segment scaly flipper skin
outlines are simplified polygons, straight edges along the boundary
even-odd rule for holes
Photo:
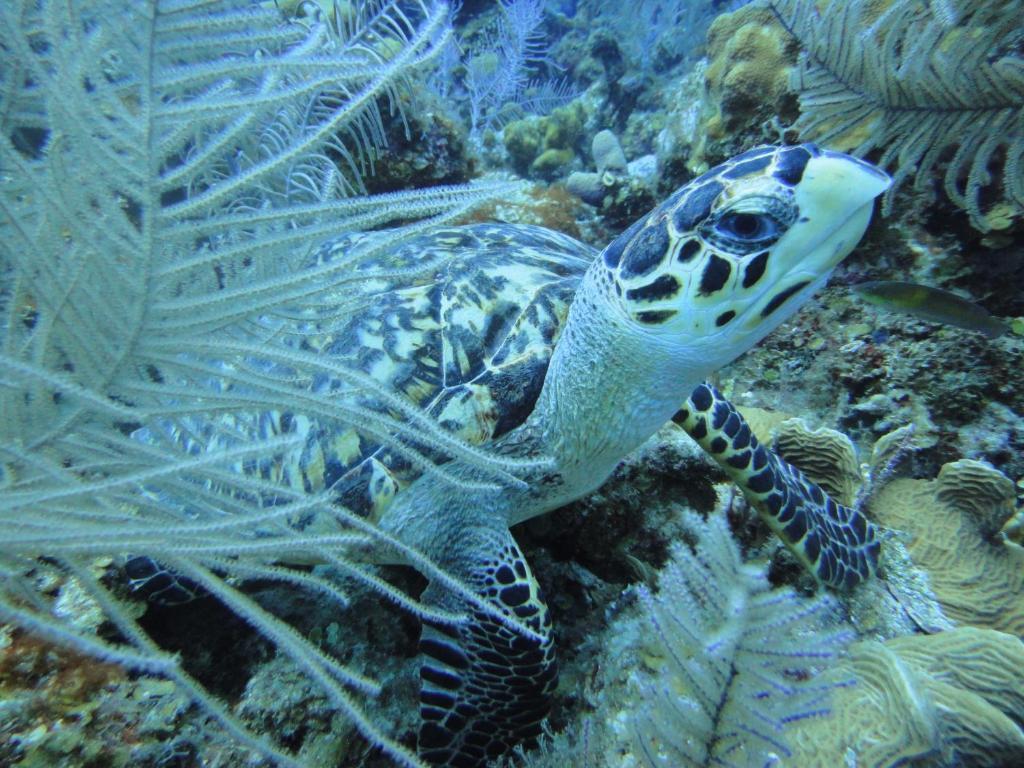
[[[470,768],[506,754],[518,743],[528,743],[539,736],[557,681],[557,667],[549,613],[539,587],[508,529],[467,531],[464,550],[445,567],[508,615],[520,621],[542,636],[540,640],[518,634],[484,613],[470,609],[471,621],[460,627],[425,625],[421,638],[421,726],[419,736],[420,755],[431,764]],[[424,602],[454,611],[467,610],[449,591],[431,585],[423,596]]]
[[[700,384],[673,419],[713,458],[739,487],[767,524],[820,582],[837,589],[849,590],[876,572],[880,546],[875,528],[859,511],[837,503],[798,470],[761,445],[735,407],[710,385]]]

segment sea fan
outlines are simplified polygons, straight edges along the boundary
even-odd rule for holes
[[[285,19],[273,4],[236,0],[85,1],[7,0],[0,5],[0,497],[0,619],[98,658],[171,679],[240,742],[283,764],[297,764],[293,756],[248,729],[146,634],[93,559],[148,555],[214,596],[286,656],[370,740],[406,766],[418,761],[366,716],[358,700],[376,694],[380,685],[330,656],[236,587],[242,579],[280,582],[342,604],[348,599],[335,580],[273,563],[273,558],[327,563],[409,610],[443,623],[459,619],[422,607],[352,559],[352,551],[398,550],[435,578],[460,589],[430,563],[331,502],[326,493],[253,468],[280,465],[302,448],[305,437],[298,428],[268,435],[234,428],[260,410],[297,412],[329,429],[358,428],[429,471],[444,458],[474,462],[498,478],[511,469],[454,438],[406,401],[357,372],[301,351],[297,314],[369,279],[356,268],[424,226],[508,188],[504,183],[401,192],[377,197],[351,196],[383,138],[383,115],[450,38],[445,3],[422,0],[359,0],[325,18]],[[379,228],[397,221],[414,222],[382,233],[370,248],[318,265],[309,255],[323,239],[351,230]],[[101,637],[54,611],[53,584],[75,589],[115,629]],[[331,534],[313,536],[290,524],[317,515],[333,523]],[[316,377],[336,379],[340,389],[318,394],[308,384]],[[44,594],[35,588],[46,576],[52,588]]]
[[[1024,59],[1019,42],[1024,38],[1024,4],[1018,1],[992,3],[985,0],[943,0],[926,4],[915,0],[897,0],[885,6],[863,0],[831,0],[823,8],[814,0],[769,0],[768,5],[804,49],[792,80],[800,95],[801,115],[795,126],[803,138],[861,156],[878,152],[877,164],[893,170],[894,183],[883,200],[887,210],[899,185],[913,176],[915,189],[928,188],[936,168],[944,166],[943,187],[949,198],[969,214],[973,225],[982,231],[1006,224],[1008,219],[1024,211]]]
[[[806,598],[789,588],[771,589],[763,566],[744,565],[722,514],[705,521],[690,513],[686,519],[698,542],[694,551],[681,544],[674,547],[669,564],[660,572],[656,594],[645,587],[638,588],[643,612],[639,629],[644,656],[654,672],[636,671],[630,679],[637,692],[638,709],[630,716],[634,754],[649,767],[762,766],[787,755],[784,727],[792,721],[828,713],[828,695],[836,683],[816,683],[816,672],[831,665],[852,635],[835,620],[834,607],[829,597]]]

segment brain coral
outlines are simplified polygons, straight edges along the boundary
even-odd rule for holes
[[[859,465],[854,447],[847,436],[835,430],[827,428],[810,429],[802,419],[794,418],[780,423],[774,430],[774,449],[789,462],[800,468],[810,479],[817,483],[835,500],[845,505],[852,505],[862,481]]]
[[[797,722],[785,733],[793,752],[793,766],[834,766],[842,762],[879,768],[912,765],[971,767],[1024,764],[1024,644],[1017,638],[994,630],[962,628],[931,635],[913,635],[881,642],[866,641],[855,644],[834,678],[839,684],[831,700],[831,716]]]
[[[908,548],[912,559],[929,573],[932,588],[947,616],[958,623],[995,629],[1024,637],[1024,548],[1007,540],[1000,532],[1006,522],[1014,517],[1015,488],[1011,481],[989,465],[971,460],[961,460],[943,466],[936,480],[899,479],[886,484],[872,499],[869,510],[873,519],[886,526],[909,533]]]

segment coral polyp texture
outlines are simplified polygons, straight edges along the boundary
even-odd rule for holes
[[[900,637],[883,642],[863,641],[852,645],[848,656],[829,673],[836,681],[849,680],[851,684],[838,686],[831,699],[831,717],[795,723],[787,733],[793,752],[793,765],[825,768],[853,759],[856,765],[890,768],[910,764],[936,767],[1020,765],[1024,759],[1024,653],[1024,643],[1017,637],[993,630],[961,628],[935,634]]]
[[[1016,514],[1014,484],[999,471],[981,462],[961,460],[944,465],[935,480],[896,479],[881,488],[870,502],[869,514],[877,523],[908,533],[907,547],[914,562],[928,573],[933,590],[948,617],[958,623],[999,630],[1024,637],[1024,548],[1006,538],[1000,531]]]
[[[773,447],[784,459],[798,467],[811,480],[819,485],[833,498],[841,504],[852,505],[863,481],[855,449],[849,438],[836,430],[823,427],[812,429],[801,419],[789,419],[779,424],[773,431]]]

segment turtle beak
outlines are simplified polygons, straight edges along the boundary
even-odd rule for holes
[[[891,188],[892,180],[885,172],[868,163],[845,154],[820,149],[809,161],[797,192],[797,202],[801,210],[819,221],[830,222],[828,239],[833,246],[827,254],[820,254],[825,258],[821,268],[830,269],[838,264],[861,238],[870,221],[875,199]]]
[[[892,185],[892,178],[882,170],[869,163],[849,155],[828,150],[821,150],[819,168],[818,172],[826,176],[832,174],[833,181],[852,195],[860,194],[866,201],[870,201],[887,191]],[[808,170],[811,170],[810,166],[815,165],[815,160],[811,159]]]

